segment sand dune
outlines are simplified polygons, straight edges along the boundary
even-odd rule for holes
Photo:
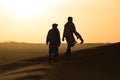
[[[74,52],[72,56],[69,58],[62,57],[59,63],[61,64],[57,65],[56,69],[53,72],[53,70],[48,73],[50,74],[48,74],[51,79],[52,80],[120,80],[120,57],[119,59],[120,55],[120,43],[115,43],[117,44],[113,44],[105,46],[93,48],[80,51],[78,51]]]
[[[42,63],[40,62],[42,61],[38,62],[39,61],[35,62],[34,61],[32,62],[30,61],[26,62],[26,59],[25,61],[21,61],[7,65],[4,65],[0,67],[1,71],[0,69],[0,80],[39,80],[43,79],[44,80],[48,80],[48,78],[46,76],[46,71],[51,70],[49,69],[53,69],[53,67],[47,63],[46,62]]]
[[[0,43],[0,65],[5,64],[12,63],[10,62],[15,62],[21,60],[35,58],[39,56],[40,57],[48,55],[48,46],[45,44],[39,44],[25,43],[12,42],[8,43]],[[82,45],[81,44],[77,44],[73,49],[72,47],[72,51],[80,50],[83,49],[90,48],[103,45],[107,45],[103,43],[86,43]],[[59,47],[60,51],[59,49],[60,54],[64,53],[66,49],[67,45],[65,44],[61,44],[60,49]]]
[[[111,44],[104,46],[103,46],[87,49],[76,51],[72,53],[71,57],[65,57],[62,53],[60,56],[57,63],[55,64],[48,64],[47,61],[48,57],[40,57],[28,59],[22,60],[20,60],[16,62],[5,65],[1,65],[0,68],[0,80],[120,80],[120,76],[119,78],[120,72],[120,43],[113,43],[115,44]]]

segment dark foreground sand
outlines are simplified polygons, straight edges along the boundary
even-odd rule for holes
[[[14,63],[9,64],[0,66],[0,80],[120,80],[120,43],[115,43],[109,45],[98,47],[84,50],[78,51],[72,53],[71,57],[66,57],[62,55],[60,55],[60,56],[57,63],[55,64],[48,64],[47,61],[48,58],[46,57],[41,57],[24,60],[19,61]]]

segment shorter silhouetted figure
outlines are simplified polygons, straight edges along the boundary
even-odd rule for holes
[[[75,44],[76,43],[77,43],[75,39],[73,34],[75,34],[76,37],[81,40],[81,44],[84,42],[82,37],[81,36],[76,30],[75,26],[73,22],[73,18],[72,17],[68,17],[68,22],[64,25],[64,29],[62,41],[64,41],[64,38],[66,38],[67,44],[67,49],[65,54],[66,56],[70,56],[71,52],[71,46],[72,48]]]
[[[56,62],[56,58],[59,54],[58,53],[58,47],[59,47],[61,43],[60,38],[60,33],[57,27],[59,25],[55,23],[53,24],[52,25],[52,29],[50,29],[47,35],[46,42],[47,46],[49,43],[49,63],[51,63],[53,62],[51,61]]]

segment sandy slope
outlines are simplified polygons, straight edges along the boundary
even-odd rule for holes
[[[6,64],[4,67],[2,65],[1,70],[2,68],[0,76],[0,80],[49,80],[46,76],[46,71],[51,70],[49,69],[53,69],[52,66],[46,63],[41,63],[27,62],[24,63],[20,61],[21,62],[17,62],[17,66],[14,62],[11,66],[10,68],[8,65],[8,69]]]
[[[62,55],[60,56],[57,63],[52,65],[47,63],[47,57],[41,57],[24,60],[22,60],[9,64],[1,66],[0,67],[0,80],[120,80],[120,57],[120,43],[117,43],[109,45],[93,48],[79,51],[73,52],[73,53],[70,58]]]
[[[35,58],[39,56],[39,57],[48,55],[48,45],[44,44],[40,44],[24,43],[0,43],[0,65],[5,64],[7,64],[13,62],[22,60],[31,58]],[[76,47],[75,45],[73,49],[72,47],[72,51],[80,50],[83,49],[95,47],[98,46],[105,45],[108,43],[103,44],[105,43],[86,43],[82,45],[80,44],[76,44]],[[61,54],[65,52],[67,45],[65,44],[61,44],[59,48],[59,51]]]
[[[90,49],[79,51],[74,52],[72,56],[70,58],[62,57],[61,58],[58,64],[55,69],[56,70],[52,70],[48,72],[48,75],[51,80],[120,80],[120,43],[116,43],[116,44],[107,45],[107,46],[98,47]]]

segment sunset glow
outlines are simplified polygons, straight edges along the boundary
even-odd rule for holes
[[[6,9],[13,13],[14,15],[14,17],[22,18],[23,19],[27,19],[28,17],[28,19],[34,16],[43,15],[46,9],[48,8],[50,4],[54,4],[57,2],[50,2],[53,0],[2,0],[2,6]]]
[[[58,23],[58,27],[62,36],[64,25],[66,23],[67,19],[68,16],[72,16],[74,20],[74,22],[76,26],[77,31],[81,33],[81,34],[85,40],[85,42],[119,42],[120,40],[120,1],[118,0],[0,0],[0,42],[9,41],[25,42],[36,43],[45,43],[46,35],[49,29],[51,29],[51,25],[54,23]]]

